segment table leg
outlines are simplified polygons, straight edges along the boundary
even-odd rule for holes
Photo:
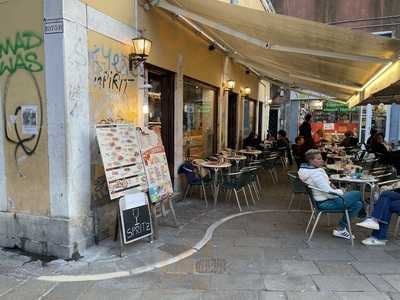
[[[214,207],[216,207],[218,195],[218,170],[219,169],[215,168],[215,173],[214,171],[215,176],[214,181]]]

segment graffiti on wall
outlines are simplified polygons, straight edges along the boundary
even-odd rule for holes
[[[14,74],[19,68],[30,72],[39,72],[43,70],[43,65],[39,60],[36,52],[37,48],[41,46],[43,42],[43,38],[36,33],[29,31],[25,31],[16,33],[14,37],[7,37],[3,39],[0,38],[0,76],[7,72],[10,74]]]

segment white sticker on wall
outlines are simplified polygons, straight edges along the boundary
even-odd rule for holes
[[[38,120],[37,119],[37,110],[38,110],[36,105],[26,105],[21,107],[22,117],[22,133],[28,135],[35,135],[38,133],[37,124]]]

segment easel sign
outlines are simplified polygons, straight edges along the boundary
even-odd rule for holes
[[[164,148],[161,139],[154,131],[147,128],[137,128],[138,136],[145,169],[147,177],[149,197],[152,203],[156,203],[169,197],[173,192],[172,184],[169,171],[168,164]]]
[[[133,193],[129,193],[124,196],[120,198],[119,203],[120,217],[120,221],[122,232],[123,243],[126,244],[145,238],[149,236],[152,236],[153,232],[151,216],[150,212],[148,199],[146,194],[142,192],[135,192]]]

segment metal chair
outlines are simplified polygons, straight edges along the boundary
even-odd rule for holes
[[[276,168],[277,157],[275,156],[270,156],[263,159],[263,165],[264,169],[268,171],[271,177],[274,184],[278,183],[278,176]]]
[[[395,179],[382,182],[379,182],[378,185],[380,192],[392,190],[400,188],[400,178],[396,179]],[[396,224],[394,229],[393,234],[395,238],[398,238],[398,234],[400,225],[400,213],[397,213],[397,217]]]
[[[332,214],[343,213],[345,214],[348,228],[352,245],[354,245],[353,235],[352,233],[350,220],[347,208],[344,201],[343,197],[337,194],[333,193],[328,193],[340,198],[343,202],[343,209],[335,210],[328,210],[319,208],[318,203],[315,199],[313,194],[313,190],[322,192],[326,193],[325,191],[309,185],[306,185],[305,187],[313,208],[311,216],[307,225],[305,233],[307,234],[310,225],[316,214],[317,214],[313,227],[308,239],[308,243],[312,238],[320,218],[322,214]]]
[[[180,167],[179,172],[180,174],[184,174],[186,178],[187,184],[184,194],[183,198],[183,202],[186,199],[187,195],[191,189],[192,187],[197,186],[200,188],[200,199],[202,199],[203,194],[206,208],[208,207],[207,195],[206,191],[205,186],[206,185],[210,184],[211,180],[211,178],[205,177],[201,177],[196,170],[196,166],[194,165],[190,162],[186,162]]]
[[[222,186],[227,192],[227,196],[226,194],[228,201],[230,198],[232,190],[234,192],[238,207],[240,212],[242,211],[242,207],[241,207],[238,195],[239,192],[243,192],[247,206],[248,207],[250,206],[249,205],[246,193],[244,188],[245,186],[245,180],[243,177],[243,173],[241,172],[236,172],[232,173],[222,173]]]
[[[306,188],[304,184],[299,178],[297,172],[289,172],[287,173],[288,177],[288,180],[290,184],[291,188],[292,191],[289,199],[288,210],[290,210],[292,204],[296,196],[301,194],[303,195],[307,195],[307,193]],[[312,207],[311,205],[311,209],[312,211]]]

